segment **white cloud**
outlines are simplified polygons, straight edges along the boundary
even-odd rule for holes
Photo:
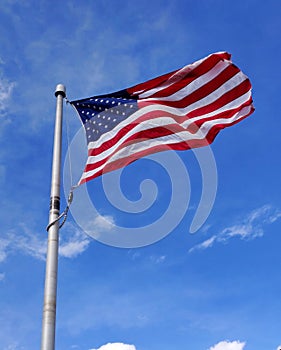
[[[20,346],[16,343],[15,344],[11,344],[7,346],[9,347],[5,347],[4,350],[18,350],[22,349],[22,347],[18,347]]]
[[[0,115],[4,115],[10,98],[14,87],[15,85],[15,83],[11,82],[10,82],[6,79],[2,77],[0,77]]]
[[[84,228],[88,235],[95,238],[100,237],[101,234],[109,231],[116,227],[114,219],[111,216],[107,215],[101,216],[103,215],[97,215],[94,219],[89,221],[90,220],[86,219],[82,227]]]
[[[35,258],[40,260],[44,260],[46,255],[47,247],[47,232],[46,236],[40,235],[29,228],[25,224],[21,224],[16,230],[9,232],[7,236],[8,236],[10,245],[9,244],[10,251],[18,251]]]
[[[150,256],[150,261],[155,264],[160,264],[165,262],[166,258],[166,256],[165,255],[157,256],[154,255]]]
[[[27,255],[30,255],[40,260],[44,260],[46,251],[46,246],[44,243],[43,239],[39,239],[39,236],[35,233],[30,231],[29,229],[22,225],[21,225],[16,229],[3,234],[0,240],[0,262],[5,261],[9,255],[15,252],[21,252]]]
[[[74,258],[79,255],[83,253],[88,247],[90,243],[90,238],[87,236],[80,230],[70,223],[66,223],[65,226],[65,231],[62,231],[61,235],[60,236],[60,241],[59,252],[60,256],[68,258]]]
[[[195,250],[199,250],[208,248],[213,246],[213,244],[216,240],[216,236],[212,236],[212,237],[206,240],[199,244],[198,244],[190,249],[189,252],[191,252]]]
[[[94,220],[94,228],[95,226],[97,230],[108,230],[112,229],[115,225],[113,217],[109,216],[104,216],[98,215]]]
[[[264,235],[264,225],[272,224],[281,217],[281,210],[275,209],[269,205],[265,205],[249,213],[240,223],[234,224],[225,228],[218,233],[212,236],[206,240],[201,243],[196,245],[189,250],[189,252],[196,250],[200,250],[209,248],[213,246],[215,242],[221,242],[226,243],[230,238],[237,237],[244,240],[251,240]]]
[[[236,341],[230,342],[226,341],[222,341],[215,345],[210,348],[209,350],[243,350],[246,344],[245,342]]]
[[[0,263],[6,260],[8,253],[7,251],[10,243],[9,240],[8,240],[4,238],[0,238]]]
[[[0,282],[4,280],[5,278],[5,273],[0,273]]]
[[[38,234],[24,224],[20,224],[17,228],[2,235],[0,239],[0,263],[6,260],[9,255],[16,252],[20,252],[26,255],[31,256],[39,260],[45,260],[47,249],[47,242],[48,236],[47,232],[44,234]],[[89,246],[91,239],[71,223],[66,223],[63,230],[60,231],[60,235],[59,256],[67,258],[74,258],[83,253]]]
[[[276,350],[281,350],[281,345],[279,345]]]
[[[92,350],[136,350],[136,347],[133,345],[126,344],[122,343],[107,343],[109,344],[103,345],[97,349],[89,349]]]

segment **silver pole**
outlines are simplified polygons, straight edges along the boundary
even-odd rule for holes
[[[56,312],[57,279],[58,255],[59,223],[57,222],[48,228],[48,242],[46,266],[44,301],[42,327],[42,331],[41,350],[55,350],[55,334]],[[58,219],[60,208],[60,179],[61,157],[62,122],[63,110],[63,100],[66,95],[64,85],[58,84],[56,88],[55,95],[57,99],[56,112],[56,118],[54,136],[52,171],[51,192],[49,218],[49,225]]]

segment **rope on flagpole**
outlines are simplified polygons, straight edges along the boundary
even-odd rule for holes
[[[59,226],[59,230],[64,225],[67,219],[68,214],[70,206],[73,200],[73,192],[78,185],[73,185],[73,180],[72,167],[70,151],[69,125],[67,119],[66,117],[66,132],[67,136],[68,156],[69,168],[70,176],[71,188],[68,196],[67,205],[64,211],[59,215],[57,219],[47,225],[46,230],[48,232],[51,226],[52,226],[57,222],[63,219]],[[66,95],[64,98],[67,104],[71,103],[70,102],[67,97]]]
[[[70,181],[72,188],[74,187],[73,182],[73,177],[72,166],[71,155],[70,140],[70,136],[69,125],[68,118],[65,118],[66,124],[67,143],[67,149],[68,159],[69,167]],[[66,95],[65,99],[67,106],[70,102]]]
[[[59,229],[63,226],[66,221],[68,214],[70,206],[73,200],[73,192],[76,186],[72,186],[68,196],[67,205],[64,211],[53,221],[46,227],[46,231],[48,232],[51,226],[52,226],[57,222],[61,220],[63,217],[63,221],[60,223],[59,228]]]

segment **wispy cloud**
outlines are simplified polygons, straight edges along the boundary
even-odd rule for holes
[[[113,217],[106,215],[108,216],[103,216],[99,215],[94,219],[94,223],[93,223],[97,230],[108,230],[112,229],[115,225],[115,223]]]
[[[45,260],[47,249],[47,233],[43,234],[39,234],[29,228],[25,224],[21,224],[16,228],[9,231],[0,238],[0,262],[5,261],[9,255],[20,252],[21,253],[30,256],[39,260]],[[74,258],[83,253],[89,246],[91,239],[75,226],[71,223],[66,223],[64,228],[60,233],[59,256],[66,258]]]
[[[103,345],[97,349],[96,348],[90,349],[88,350],[136,350],[136,347],[133,345],[126,344],[122,343],[109,343],[105,345]]]
[[[0,238],[0,263],[6,260],[8,253],[7,251],[10,243],[8,239],[4,238]]]
[[[12,92],[15,85],[15,83],[10,81],[6,79],[2,76],[0,76],[0,116],[1,116],[5,115]],[[0,63],[1,65],[1,61]]]
[[[80,230],[77,227],[70,223],[66,223],[65,231],[64,232],[61,236],[59,251],[60,256],[67,258],[74,258],[83,253],[88,247],[90,243],[90,238],[87,236]]]
[[[106,215],[103,216],[98,214],[92,220],[88,220],[88,218],[85,219],[85,221],[82,221],[83,225],[82,227],[88,235],[95,238],[99,238],[103,233],[111,231],[116,226],[114,218],[112,216]]]
[[[246,344],[245,342],[235,341],[231,342],[227,341],[222,341],[217,344],[211,347],[209,350],[243,350]]]
[[[24,349],[17,344],[19,343],[16,343],[8,345],[8,347],[5,347],[4,350],[20,350]]]
[[[4,280],[5,278],[5,273],[0,273],[0,282]]]
[[[33,234],[25,227],[21,227],[16,230],[10,231],[3,235],[0,239],[0,262],[4,262],[10,254],[14,253],[15,251],[24,253],[32,256],[39,259],[44,259],[45,254],[46,250],[43,245],[43,241],[40,240],[37,235]],[[23,234],[19,234],[19,230],[21,230]]]
[[[46,238],[47,236],[40,235],[29,228],[25,224],[21,224],[15,230],[8,232],[7,237],[9,243],[7,251],[9,253],[20,252],[26,255],[28,255],[40,260],[44,260],[46,252]]]
[[[269,205],[265,205],[261,207],[256,209],[251,212],[243,219],[239,222],[225,228],[218,233],[212,236],[203,242],[196,245],[189,250],[189,252],[196,250],[201,250],[209,248],[213,246],[216,242],[220,242],[225,243],[232,238],[237,237],[244,240],[251,240],[264,235],[264,226],[273,223],[281,217],[281,211],[278,209],[276,209]]]
[[[151,255],[150,257],[150,261],[155,264],[160,264],[165,262],[166,258],[166,256],[164,255],[157,256],[155,255]]]

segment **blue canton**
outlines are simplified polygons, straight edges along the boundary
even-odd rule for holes
[[[138,110],[137,100],[129,97],[116,97],[111,95],[99,96],[88,99],[77,101],[74,104],[79,113],[85,129],[88,143],[99,139],[104,134],[110,131],[132,114]],[[120,95],[120,91],[116,96]],[[125,91],[124,95],[128,95]]]

